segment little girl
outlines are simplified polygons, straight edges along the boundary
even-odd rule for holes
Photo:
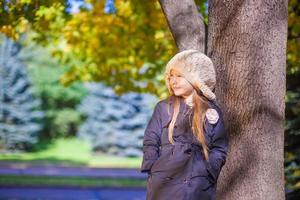
[[[156,105],[153,113],[144,133],[143,148],[143,159],[141,167],[141,172],[147,172],[149,175],[147,179],[147,200],[211,200],[215,199],[216,185],[220,171],[226,160],[228,144],[227,136],[224,127],[223,114],[216,102],[216,97],[213,91],[216,83],[215,70],[211,59],[202,53],[196,50],[185,50],[175,55],[167,64],[165,74],[165,79],[170,95],[168,98],[159,101]]]

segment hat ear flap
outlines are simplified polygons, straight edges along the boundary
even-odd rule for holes
[[[216,98],[215,94],[211,91],[209,87],[200,80],[198,80],[197,88],[203,95],[205,97],[211,100],[215,100]]]
[[[215,94],[211,91],[207,85],[202,85],[201,88],[201,90],[204,94],[206,96],[210,99],[213,100],[217,99],[216,98]]]

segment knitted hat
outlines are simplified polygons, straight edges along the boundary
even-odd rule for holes
[[[204,96],[211,100],[215,100],[216,98],[215,94],[212,92],[215,87],[216,81],[216,75],[213,63],[212,63],[211,59],[204,54],[197,50],[184,50],[184,51],[177,53],[174,57],[170,59],[166,66],[165,75],[165,81],[168,88],[170,94],[173,94],[170,84],[169,80],[170,74],[171,69],[176,69],[186,80],[190,82],[192,86],[202,92]]]

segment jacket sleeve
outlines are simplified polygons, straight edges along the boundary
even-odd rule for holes
[[[212,134],[212,139],[210,145],[209,162],[207,166],[207,169],[209,173],[212,177],[215,182],[217,181],[220,172],[222,168],[226,161],[227,154],[228,148],[228,140],[224,125],[223,115],[222,111],[218,108],[215,108],[219,114],[219,118],[215,125],[214,123],[213,125]]]
[[[159,107],[159,106],[158,102],[155,107],[151,117],[148,123],[144,132],[143,147],[143,158],[141,168],[141,172],[144,173],[150,173],[150,170],[154,162],[158,159],[159,155],[159,150],[161,142],[160,140],[160,136],[162,131],[161,118]]]

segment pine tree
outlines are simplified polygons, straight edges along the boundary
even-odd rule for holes
[[[115,4],[114,0],[106,0],[105,6],[104,8],[104,12],[108,14],[115,14],[116,12]]]
[[[1,35],[0,40],[0,143],[3,148],[12,150],[13,149],[28,149],[32,144],[36,143],[38,139],[37,135],[41,128],[41,123],[39,123],[43,116],[43,112],[38,110],[40,103],[39,99],[34,96],[34,92],[30,81],[26,71],[26,67],[22,61],[21,50],[21,45]]]
[[[80,128],[78,134],[79,138],[83,138],[91,142],[94,151],[98,151],[109,154],[121,156],[142,156],[142,143],[145,126],[150,117],[151,111],[150,104],[153,105],[156,100],[154,96],[147,94],[128,93],[119,97],[115,94],[111,88],[105,87],[101,84],[93,83],[89,83],[85,85],[89,91],[89,95],[86,97],[78,108],[80,112],[84,113],[87,117],[86,121]]]

